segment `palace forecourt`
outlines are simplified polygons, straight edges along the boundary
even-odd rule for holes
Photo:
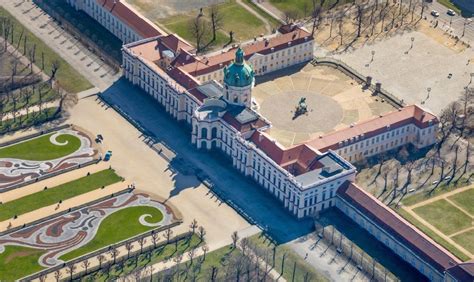
[[[309,217],[320,211],[333,207],[338,208],[428,278],[434,281],[462,281],[467,276],[472,278],[474,274],[473,263],[464,263],[425,235],[378,200],[354,184],[356,168],[350,163],[410,144],[419,149],[434,144],[439,123],[435,115],[416,105],[406,106],[285,147],[269,134],[273,123],[258,112],[258,103],[252,96],[256,76],[261,76],[293,66],[305,64],[313,59],[314,40],[312,34],[302,28],[292,25],[281,26],[277,33],[239,45],[234,45],[212,54],[196,55],[193,46],[175,34],[167,34],[119,0],[67,0],[71,5],[86,12],[123,41],[123,70],[125,78],[142,89],[162,105],[168,114],[191,128],[191,140],[197,149],[218,151],[224,153],[235,168],[244,175],[253,179],[282,203],[283,207],[297,218]],[[293,118],[297,119],[300,110],[306,109],[302,99]]]

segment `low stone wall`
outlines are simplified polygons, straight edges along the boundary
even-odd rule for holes
[[[395,107],[401,108],[406,104],[401,100],[381,87],[380,85],[374,84],[371,81],[369,85],[366,75],[364,76],[343,62],[332,58],[317,58],[315,57],[311,63],[314,65],[323,65],[332,67],[342,71],[342,72],[356,80],[358,83],[367,85],[365,86],[373,91],[374,95],[379,95],[389,103]]]

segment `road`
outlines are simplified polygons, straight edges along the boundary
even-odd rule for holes
[[[437,20],[439,21],[439,26],[444,29],[450,31],[455,35],[461,37],[463,33],[464,26],[465,24],[465,33],[463,39],[464,40],[469,43],[474,43],[474,23],[472,22],[472,18],[467,19],[459,15],[451,16],[447,14],[448,8],[441,4],[436,1],[432,1],[434,2],[428,4],[427,15],[428,19]],[[432,10],[437,10],[440,14],[440,16],[436,18],[430,14]]]

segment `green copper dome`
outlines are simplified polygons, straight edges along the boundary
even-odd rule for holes
[[[252,84],[254,80],[254,72],[251,66],[247,64],[244,60],[244,53],[242,49],[238,48],[236,52],[236,57],[234,62],[228,67],[224,67],[224,80],[225,84],[229,86],[240,87],[244,87],[248,86]]]

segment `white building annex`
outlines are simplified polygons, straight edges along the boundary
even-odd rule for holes
[[[452,281],[462,281],[462,277],[474,275],[473,271],[442,247],[435,243],[384,205],[353,184],[357,169],[350,163],[409,144],[421,148],[434,144],[439,121],[433,114],[415,105],[407,106],[386,114],[316,138],[294,146],[286,148],[266,132],[273,124],[253,109],[252,90],[255,84],[255,77],[312,60],[314,43],[312,34],[302,28],[292,25],[282,26],[277,33],[239,46],[233,46],[213,54],[198,56],[194,53],[194,47],[176,35],[165,33],[118,0],[66,0],[73,6],[89,14],[123,41],[123,70],[125,78],[142,89],[163,106],[164,110],[177,120],[190,126],[192,143],[200,150],[217,150],[227,155],[234,168],[255,181],[281,202],[282,206],[297,218],[304,218],[331,207],[337,207],[431,280],[442,281],[448,277]]]

